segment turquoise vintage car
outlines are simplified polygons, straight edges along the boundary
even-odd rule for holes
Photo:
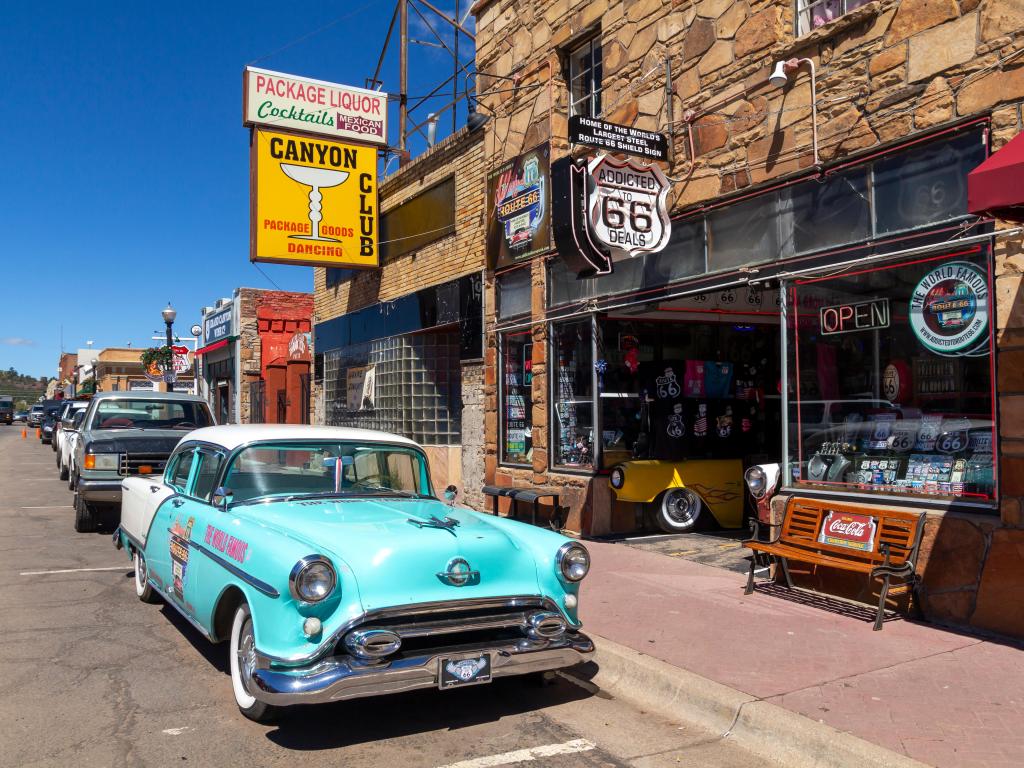
[[[272,720],[285,705],[325,702],[432,687],[444,689],[489,682],[494,678],[555,670],[584,661],[594,651],[592,641],[580,631],[577,594],[591,563],[586,549],[578,542],[541,528],[453,506],[454,488],[446,490],[447,504],[432,492],[426,456],[417,444],[400,436],[358,429],[278,425],[240,425],[203,428],[191,432],[175,447],[162,477],[124,479],[121,523],[113,539],[134,561],[136,594],[145,603],[163,599],[213,642],[228,640],[233,695],[243,715],[258,721]]]

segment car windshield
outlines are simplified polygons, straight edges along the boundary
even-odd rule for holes
[[[205,403],[154,399],[130,398],[104,399],[97,403],[97,407],[91,422],[91,429],[139,428],[144,429],[176,429],[189,430],[212,425],[212,421]]]
[[[312,442],[253,445],[240,451],[229,467],[224,483],[235,503],[270,497],[302,498],[368,496],[380,497],[432,498],[426,462],[418,450],[401,446],[333,441],[327,442]]]

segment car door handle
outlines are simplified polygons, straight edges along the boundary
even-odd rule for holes
[[[179,507],[181,506],[186,502],[182,499],[176,499],[172,500],[172,502],[173,507]]]
[[[153,493],[154,493],[160,490],[160,486],[151,485],[150,487],[149,485],[149,490]]]

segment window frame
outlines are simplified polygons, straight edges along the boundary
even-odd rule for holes
[[[547,359],[548,393],[548,463],[551,468],[566,474],[595,475],[599,473],[602,452],[599,439],[592,439],[590,466],[559,463],[557,459],[560,432],[557,408],[561,401],[558,395],[557,378],[557,329],[565,326],[589,324],[590,332],[590,366],[591,392],[589,398],[592,427],[595,437],[600,434],[600,409],[598,400],[599,388],[598,374],[594,364],[598,354],[598,313],[590,313],[584,316],[548,322]],[[573,398],[573,404],[579,404],[585,402],[584,398]]]
[[[799,39],[808,35],[841,19],[853,11],[870,3],[873,0],[794,0],[794,36]],[[839,13],[818,27],[813,26],[813,9],[836,3],[841,9]],[[801,16],[806,15],[807,30],[801,31]],[[851,9],[850,4],[854,4]]]
[[[212,505],[212,498],[221,482],[227,459],[227,452],[222,448],[201,444],[196,446],[196,454],[193,458],[193,468],[190,474],[190,479],[187,489],[186,495],[200,502]],[[221,462],[216,471],[214,484],[208,499],[196,493],[196,486],[203,461],[209,457],[218,457]],[[195,463],[197,456],[200,463]]]
[[[579,41],[566,50],[566,82],[569,99],[569,117],[577,115],[597,119],[601,118],[603,111],[602,97],[603,91],[603,55],[600,31],[598,31]],[[576,98],[575,82],[590,73],[590,86],[587,92]],[[585,67],[580,64],[585,58],[589,58],[589,67]],[[579,110],[579,105],[587,103],[587,110]],[[594,109],[596,100],[598,108]]]
[[[165,467],[164,478],[164,483],[180,495],[189,495],[188,491],[190,489],[196,467],[195,458],[195,454],[199,446],[194,443],[190,443],[183,446],[174,452],[168,461]],[[180,463],[188,453],[192,453],[192,463],[189,468],[189,473],[181,487],[172,481]]]
[[[530,337],[531,352],[532,350],[532,330],[528,329],[523,331],[503,332],[498,333],[498,364],[497,391],[499,410],[498,416],[499,434],[499,465],[520,468],[529,468],[533,465],[528,461],[520,462],[509,460],[506,453],[507,436],[507,409],[505,399],[507,383],[506,378],[506,357],[507,353],[506,342],[508,338],[525,335]],[[532,383],[531,378],[530,395],[529,400],[524,403],[525,411],[524,419],[532,434],[533,427],[532,410],[533,406]],[[530,451],[534,448],[532,437]],[[524,383],[520,388],[526,388]]]
[[[853,498],[869,503],[882,504],[895,502],[912,507],[959,509],[987,515],[998,515],[1003,496],[1000,479],[1002,462],[997,440],[1001,423],[998,406],[998,385],[996,373],[996,358],[998,347],[996,342],[994,284],[995,278],[994,252],[990,240],[981,251],[987,273],[991,300],[989,322],[988,354],[990,358],[989,396],[991,401],[993,482],[991,498],[980,499],[969,493],[959,495],[902,491],[893,486],[885,486],[878,490],[855,487],[829,487],[803,478],[793,478],[794,470],[804,459],[797,434],[798,445],[794,446],[791,439],[792,413],[800,407],[801,396],[790,392],[793,373],[792,347],[800,343],[799,336],[791,336],[790,322],[799,314],[799,309],[794,311],[792,303],[802,281],[791,279],[780,281],[780,296],[784,297],[781,308],[781,354],[782,436],[780,493],[797,494],[810,497]],[[920,262],[906,257],[883,259],[867,268],[884,270],[905,268]],[[954,248],[937,247],[925,260],[936,263],[956,261],[959,255]],[[803,281],[823,281],[842,278],[841,274],[830,277],[806,277]],[[822,419],[831,415],[823,411]]]

